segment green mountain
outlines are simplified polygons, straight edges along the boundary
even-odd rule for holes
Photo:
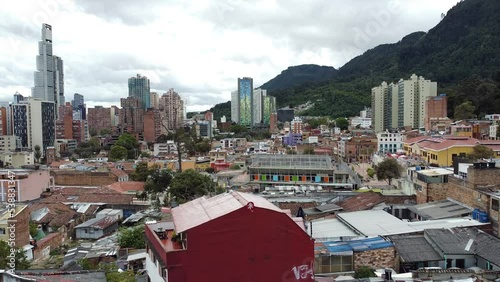
[[[289,88],[307,83],[325,81],[333,79],[335,74],[337,71],[335,68],[327,66],[321,66],[310,64],[306,65],[292,66],[283,71],[277,76],[269,81],[263,84],[260,88],[265,89],[270,92],[272,91]]]
[[[383,81],[389,82],[409,78],[413,73],[438,82],[439,93],[446,93],[449,97],[449,114],[453,116],[453,109],[465,101],[474,102],[476,115],[500,112],[500,19],[500,0],[465,0],[456,4],[436,26],[427,32],[417,32],[409,34],[396,43],[380,45],[351,60],[337,71],[331,71],[331,80],[307,79],[305,74],[298,75],[301,84],[295,83],[294,77],[307,67],[296,71],[292,68],[287,69],[274,79],[262,86],[271,90],[267,94],[277,97],[278,107],[303,104],[309,101],[314,103],[313,107],[301,113],[305,115],[329,116],[338,117],[355,115],[366,106],[370,106],[371,96],[371,88],[378,85]]]

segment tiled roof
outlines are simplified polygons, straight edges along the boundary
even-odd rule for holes
[[[122,182],[116,182],[105,187],[120,193],[126,193],[132,191],[132,192],[139,191],[144,191],[144,182],[132,181],[126,181]]]
[[[359,193],[359,194],[337,203],[338,206],[342,207],[344,212],[359,211],[364,210],[368,210],[372,208],[376,205],[384,202],[384,197],[379,193],[373,192],[369,192]]]
[[[412,138],[405,141],[404,142],[404,143],[412,145],[412,144],[417,143],[429,137],[427,136],[417,136],[419,137]]]
[[[95,193],[83,194],[75,197],[58,194],[42,199],[40,202],[49,203],[68,202],[91,203],[96,203],[119,204],[131,204],[135,195],[121,194],[116,192],[114,193]]]
[[[120,169],[114,168],[110,168],[110,172],[114,175],[118,177],[123,177],[128,175],[125,171]]]

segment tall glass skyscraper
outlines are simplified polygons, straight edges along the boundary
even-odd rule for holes
[[[39,53],[36,58],[36,66],[37,70],[34,74],[34,86],[32,89],[32,97],[37,98],[43,101],[55,102],[56,115],[59,106],[65,104],[64,91],[64,79],[63,60],[59,57],[53,55],[52,48],[52,27],[47,24],[42,24],[42,39],[38,44]]]
[[[239,124],[246,126],[252,126],[253,122],[253,78],[243,77],[245,78],[238,78],[238,87],[239,105],[240,103],[239,110]]]
[[[151,108],[150,95],[150,82],[148,78],[139,74],[136,75],[138,76],[129,78],[128,83],[129,93],[129,97],[133,97],[137,98],[140,102],[142,108],[145,109]]]

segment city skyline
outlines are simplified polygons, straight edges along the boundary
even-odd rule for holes
[[[273,78],[289,66],[304,64],[330,65],[338,68],[354,57],[380,44],[396,42],[409,33],[420,30],[427,31],[440,21],[442,13],[446,13],[457,1],[362,1],[347,4],[318,1],[308,4],[306,9],[301,3],[295,2],[264,1],[255,3],[241,1],[205,2],[187,6],[181,2],[162,3],[156,0],[141,8],[135,2],[128,2],[118,10],[95,2],[54,0],[54,4],[44,8],[38,1],[32,1],[34,5],[8,4],[0,13],[7,24],[0,25],[0,43],[8,49],[0,55],[1,71],[0,101],[11,101],[15,91],[29,97],[33,83],[33,72],[36,68],[33,58],[37,55],[37,45],[42,21],[52,25],[57,55],[64,59],[65,91],[68,95],[79,93],[86,95],[87,107],[118,105],[121,97],[127,97],[127,79],[137,73],[147,76],[151,81],[151,91],[163,92],[174,87],[185,99],[189,111],[206,110],[214,104],[230,100],[230,92],[234,90],[234,78],[249,76],[254,78],[256,88]],[[236,43],[243,39],[259,43],[245,46]],[[141,34],[140,40],[131,40],[130,34]],[[255,15],[249,23],[242,13]]]

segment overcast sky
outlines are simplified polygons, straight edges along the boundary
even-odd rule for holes
[[[101,105],[119,105],[119,98],[128,96],[127,79],[139,73],[150,77],[152,89],[162,93],[173,87],[186,101],[188,111],[200,111],[230,99],[230,91],[237,89],[237,77],[253,77],[256,87],[273,78],[289,66],[304,64],[314,64],[340,67],[354,57],[380,44],[397,42],[406,34],[417,31],[427,31],[441,21],[441,15],[456,4],[458,0],[303,0],[265,0],[261,1],[239,0],[196,0],[192,1],[170,0],[119,0],[22,0],[3,3],[0,15],[0,101],[11,101],[15,91],[30,97],[42,21],[53,26],[53,52],[64,60],[66,102],[70,101],[75,92],[83,94],[88,106]]]

